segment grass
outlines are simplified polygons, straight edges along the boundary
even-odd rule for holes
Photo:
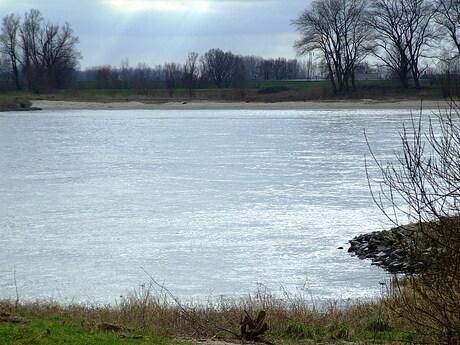
[[[410,341],[415,343],[421,338],[401,320],[395,317],[387,307],[383,299],[370,302],[355,301],[325,302],[312,304],[310,296],[292,295],[276,296],[262,286],[253,294],[240,299],[230,299],[223,297],[213,297],[203,304],[180,302],[163,287],[152,285],[135,291],[113,306],[87,305],[61,305],[52,301],[16,303],[12,301],[0,301],[0,344],[182,344],[186,344],[183,339],[222,339],[237,343],[242,341],[238,338],[241,321],[246,314],[254,316],[261,310],[266,310],[269,329],[262,337],[262,341],[279,344],[315,344],[319,343],[350,344],[402,344]],[[2,322],[1,315],[7,316]]]
[[[138,101],[146,103],[161,103],[174,101],[178,102],[189,101],[231,101],[264,102],[269,103],[291,101],[340,101],[347,100],[352,101],[364,99],[373,99],[385,101],[391,101],[405,99],[443,99],[443,94],[440,86],[435,86],[428,83],[421,89],[410,88],[402,90],[390,81],[358,81],[356,91],[337,96],[333,95],[328,81],[247,81],[245,90],[238,90],[230,88],[220,89],[213,87],[202,89],[193,89],[191,95],[188,89],[178,88],[170,92],[165,87],[164,82],[156,81],[147,88],[131,88],[125,89],[120,85],[108,85],[92,82],[75,82],[70,88],[52,93],[37,94],[20,91],[3,91],[0,95],[0,104],[11,102],[18,99],[76,101],[103,102],[115,102]]]
[[[142,335],[138,332],[130,330],[126,331],[111,331],[105,330],[100,326],[87,323],[83,320],[79,320],[75,318],[48,316],[38,316],[31,314],[26,314],[29,318],[21,317],[10,317],[11,322],[0,322],[0,340],[1,344],[6,345],[32,344],[49,345],[85,344],[86,345],[116,345],[131,344],[135,341],[136,344],[159,344],[163,345],[174,344],[191,344],[187,342],[174,340],[169,338],[152,335]]]

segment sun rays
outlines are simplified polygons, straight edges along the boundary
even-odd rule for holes
[[[125,11],[136,12],[150,11],[163,12],[197,12],[197,13],[209,11],[211,8],[209,0],[186,0],[188,1],[180,0],[104,0],[105,3],[111,6]]]

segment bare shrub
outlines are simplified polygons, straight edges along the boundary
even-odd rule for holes
[[[393,286],[390,292],[393,298],[389,300],[389,307],[399,315],[409,320],[416,329],[427,336],[430,341],[440,344],[460,344],[460,109],[453,102],[448,110],[437,110],[432,119],[425,123],[421,111],[419,117],[414,117],[409,127],[405,127],[401,136],[402,153],[397,155],[394,163],[383,164],[374,159],[380,170],[379,190],[373,193],[375,201],[380,208],[392,221],[401,226],[398,216],[402,214],[412,223],[410,227],[404,228],[411,233],[402,236],[398,244],[408,251],[410,260],[418,266],[415,272],[407,271],[404,277],[394,277]]]

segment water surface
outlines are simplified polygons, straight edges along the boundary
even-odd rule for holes
[[[398,131],[410,112],[392,110],[296,111],[250,110],[150,111],[78,111],[0,113],[0,298],[14,298],[17,286],[21,299],[51,298],[61,300],[112,302],[121,295],[149,281],[146,271],[182,298],[198,298],[221,294],[236,297],[252,292],[260,282],[274,291],[304,289],[321,298],[373,297],[379,290],[379,282],[385,277],[382,270],[348,255],[346,242],[357,234],[386,228],[385,219],[374,205],[368,189],[363,158],[368,152],[363,133],[365,128],[378,158],[387,159],[399,145]]]

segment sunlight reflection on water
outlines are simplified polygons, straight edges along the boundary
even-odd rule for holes
[[[182,298],[203,298],[211,294],[237,297],[254,291],[258,282],[277,292],[281,287],[294,292],[306,284],[313,295],[323,298],[350,298],[375,296],[385,275],[382,270],[347,255],[347,241],[358,234],[385,228],[385,220],[373,203],[368,189],[363,158],[368,152],[363,133],[365,128],[379,158],[388,159],[397,147],[402,121],[409,118],[410,111],[292,111],[143,111],[45,111],[38,113],[0,113],[0,236],[0,299],[15,296],[14,275],[23,299],[50,298],[64,300],[112,302],[118,297],[149,280],[142,268]]]

